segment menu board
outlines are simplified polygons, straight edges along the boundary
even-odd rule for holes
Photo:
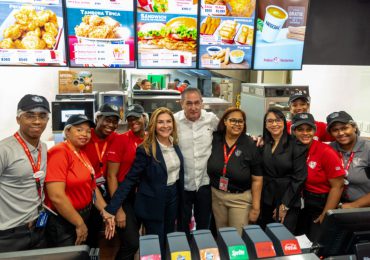
[[[50,66],[66,66],[65,44],[62,0],[30,0],[8,1],[0,0],[0,65],[17,65]]]
[[[272,70],[286,70],[301,69],[307,18],[309,0],[259,0],[258,5],[257,27],[255,49],[254,63],[253,68],[257,70],[269,69]]]
[[[256,0],[202,0],[201,5],[200,39],[199,56],[199,68],[225,69],[250,69],[253,49],[254,24]]]
[[[67,12],[68,45],[69,53],[70,67],[134,67],[134,5],[133,1],[121,0],[102,0],[98,1],[92,0],[66,0]]]
[[[197,35],[197,19],[198,7],[197,0],[138,0],[137,5],[137,25],[138,61],[138,68],[196,68]]]

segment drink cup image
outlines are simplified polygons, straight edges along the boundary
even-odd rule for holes
[[[270,5],[266,7],[266,12],[261,36],[264,41],[268,42],[272,42],[276,41],[276,39],[280,31],[288,17],[288,13],[282,8],[278,6],[272,5]]]

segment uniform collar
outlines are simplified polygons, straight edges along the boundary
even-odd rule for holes
[[[358,136],[357,137],[356,143],[352,150],[352,152],[356,152],[354,153],[360,152],[362,151],[364,146],[366,142],[365,139],[362,138]],[[345,153],[349,153],[349,151],[345,151],[340,147],[339,143],[335,142],[335,145],[338,151],[345,154]]]
[[[23,137],[22,133],[19,130],[17,131],[20,136],[27,146],[30,152],[34,152],[33,151],[41,149],[42,144],[40,143],[42,143],[40,139],[37,146],[38,147],[36,147],[32,145]]]
[[[206,111],[203,109],[201,109],[201,113],[200,118],[196,121],[191,121],[186,118],[184,110],[180,111],[179,118],[180,121],[185,121],[189,122],[194,123],[198,121],[203,121],[205,119],[205,115]]]

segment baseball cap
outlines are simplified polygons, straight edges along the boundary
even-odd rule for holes
[[[78,125],[86,122],[89,123],[90,127],[94,127],[95,125],[93,121],[89,119],[86,115],[81,114],[77,114],[75,115],[71,115],[67,120],[65,125],[67,126],[71,125],[72,126]]]
[[[176,78],[175,77],[174,82],[179,81],[180,83],[180,79]]]
[[[141,117],[143,115],[144,111],[144,109],[141,105],[137,104],[134,104],[132,105],[127,108],[126,115],[126,119],[131,116],[137,117]]]
[[[309,101],[309,97],[308,95],[301,92],[297,92],[293,94],[289,97],[289,105],[293,102],[298,99],[301,99],[308,103],[309,103],[310,99]]]
[[[338,122],[346,124],[352,121],[352,122],[354,121],[353,119],[347,112],[343,111],[338,111],[340,112],[334,112],[328,115],[326,119],[327,123],[327,130],[330,130],[330,128],[334,123]]]
[[[35,108],[43,108],[49,112],[50,114],[50,108],[49,103],[45,97],[37,95],[30,94],[26,94],[19,102],[17,108],[18,110],[27,111],[31,110]]]
[[[120,118],[120,112],[119,107],[113,104],[106,103],[102,105],[101,105],[98,110],[96,116],[102,115],[103,116],[115,116],[119,118]]]
[[[188,80],[184,80],[183,83],[185,83],[189,85],[191,85],[189,81]]]
[[[293,131],[299,126],[305,124],[307,124],[311,126],[315,129],[316,129],[316,126],[314,118],[312,114],[308,113],[299,113],[295,115],[294,115],[292,119],[291,131],[292,129]]]

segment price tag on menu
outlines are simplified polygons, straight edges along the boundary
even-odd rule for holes
[[[47,63],[54,64],[63,62],[63,55],[61,51],[47,50],[6,50],[2,50],[0,53],[0,63],[5,64],[28,64]]]
[[[60,5],[59,0],[19,0],[15,2],[22,3],[39,4],[49,4]]]
[[[226,15],[226,6],[224,5],[214,5],[206,4],[205,3],[203,12],[207,15],[223,15],[221,16]]]
[[[79,64],[107,65],[114,64],[129,64],[129,45],[125,44],[103,44],[99,43],[99,44],[90,43],[88,44],[84,43],[80,43],[75,45],[75,55],[76,63]]]
[[[187,53],[178,53],[162,52],[160,53],[146,53],[141,55],[142,63],[143,66],[148,66],[159,65],[169,67],[191,66],[192,60],[191,54]]]

